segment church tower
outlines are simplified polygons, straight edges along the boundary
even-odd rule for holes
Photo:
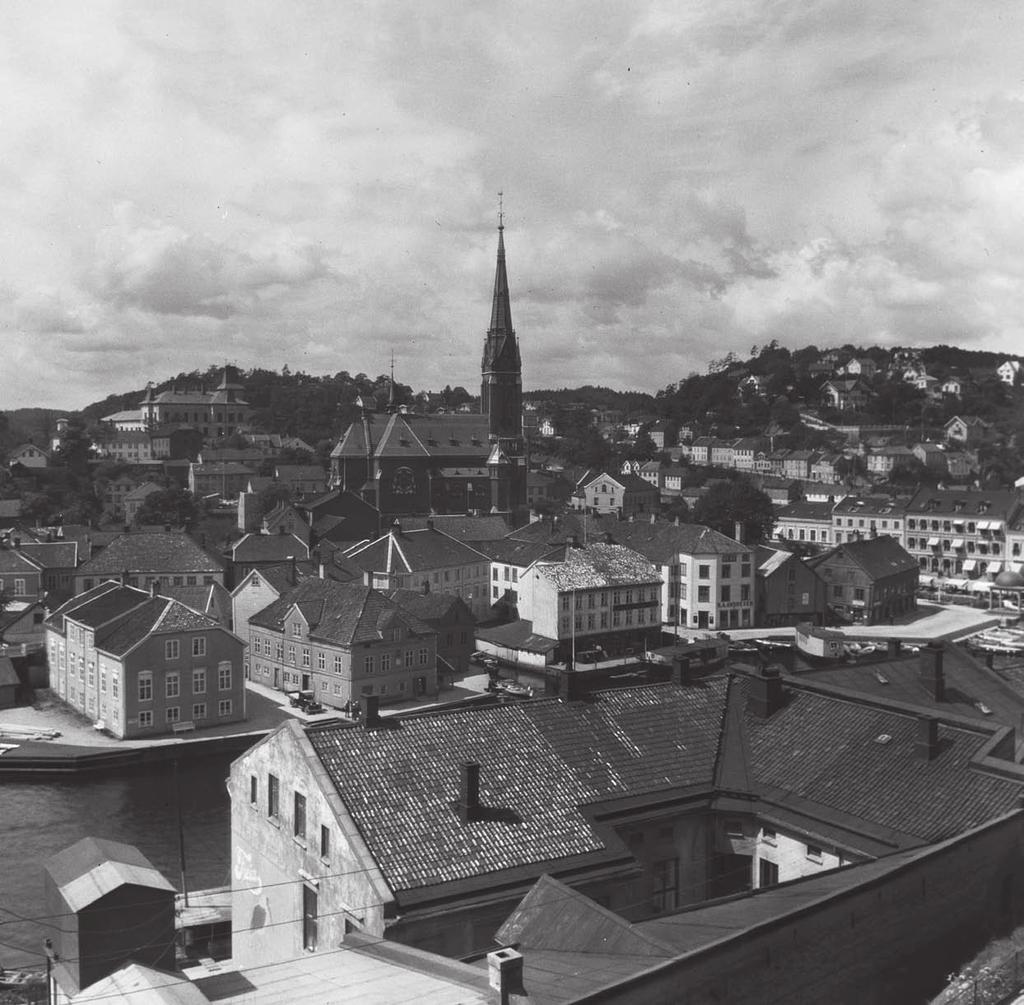
[[[522,372],[520,352],[512,322],[505,256],[503,214],[499,204],[498,247],[490,326],[486,335],[482,363],[481,412],[488,417],[488,433],[491,449],[488,466],[491,483],[492,511],[517,510],[525,505],[526,463],[522,422]]]

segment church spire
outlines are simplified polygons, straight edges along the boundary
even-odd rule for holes
[[[505,260],[503,212],[503,193],[499,191],[498,236],[498,245],[491,320],[488,336],[514,336],[511,315],[509,291]]]

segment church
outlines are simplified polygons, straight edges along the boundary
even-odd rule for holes
[[[527,460],[522,424],[522,379],[520,350],[512,323],[505,255],[503,219],[499,213],[497,258],[490,325],[485,338],[482,362],[480,409],[478,414],[416,414],[391,403],[386,412],[377,412],[360,400],[361,416],[349,426],[331,453],[331,486],[352,492],[378,508],[385,519],[409,515],[479,513],[517,513],[525,507]]]

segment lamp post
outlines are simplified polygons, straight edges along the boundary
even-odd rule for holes
[[[47,992],[46,997],[47,1005],[53,1005],[54,999],[52,973],[52,964],[59,961],[59,957],[53,948],[53,941],[48,937],[43,940],[44,949],[46,960],[46,980]]]

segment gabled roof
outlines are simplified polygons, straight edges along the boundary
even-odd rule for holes
[[[73,568],[77,567],[78,551],[78,543],[74,541],[55,541],[51,542],[33,542],[23,543],[19,549],[43,569],[56,568]]]
[[[38,561],[23,552],[22,548],[6,547],[0,547],[0,572],[11,574],[38,574],[42,567]]]
[[[402,527],[407,530],[418,529],[431,525],[436,529],[456,539],[475,545],[481,542],[489,542],[504,538],[510,530],[506,517],[499,515],[472,516],[468,515],[435,515],[430,517],[403,517]]]
[[[589,589],[661,582],[660,570],[638,552],[618,544],[595,543],[584,546],[567,548],[564,559],[559,561],[545,560],[538,561],[533,567],[540,576],[552,583],[557,590]]]
[[[457,617],[461,614],[469,620],[473,620],[472,614],[463,600],[455,595],[433,591],[427,592],[403,589],[385,592],[385,594],[390,600],[419,620],[427,624],[450,617]]]
[[[797,500],[791,503],[777,512],[776,517],[777,522],[785,520],[812,520],[830,523],[834,504],[828,501],[814,502]]]
[[[146,592],[132,587],[124,586],[113,580],[108,580],[85,592],[70,599],[51,613],[44,624],[63,633],[66,619],[70,617],[75,622],[94,629],[129,611],[143,603],[150,595]]]
[[[310,578],[287,591],[267,607],[250,617],[249,624],[279,632],[284,630],[285,621],[294,608],[298,609],[307,623],[310,638],[346,646],[382,639],[382,629],[395,621],[416,636],[427,636],[436,634],[430,627],[377,590],[355,583],[340,583],[330,579]],[[389,619],[386,626],[381,619]]]
[[[236,542],[232,549],[232,559],[235,563],[258,562],[283,562],[292,558],[305,559],[309,557],[309,546],[295,535],[287,533],[271,534],[248,533]]]
[[[79,574],[87,576],[119,575],[126,570],[135,573],[149,574],[173,572],[188,572],[209,573],[222,571],[221,562],[208,553],[187,534],[176,532],[139,531],[120,535],[113,540],[97,555],[79,568]]]
[[[86,837],[48,859],[44,866],[72,911],[76,912],[124,885],[136,885],[174,895],[174,888],[139,850],[133,846],[105,839]]]
[[[414,415],[397,413],[392,414],[370,413],[351,424],[331,453],[332,457],[366,457],[366,434],[369,430],[371,451],[377,457],[481,458],[481,462],[489,454],[488,429],[488,417],[479,413]]]
[[[405,573],[419,572],[447,567],[468,565],[486,561],[486,556],[481,552],[435,528],[428,527],[417,530],[407,530],[397,527],[375,541],[355,547],[346,552],[346,557],[361,569],[372,572]]]
[[[97,649],[115,656],[124,656],[150,635],[203,630],[220,627],[219,622],[213,618],[190,608],[175,600],[166,597],[158,596],[147,599],[137,607],[105,625],[95,633],[95,644]]]
[[[808,565],[815,569],[830,564],[833,558],[847,557],[857,565],[873,580],[882,579],[895,574],[918,570],[918,560],[910,555],[894,537],[884,534],[877,537],[846,542],[820,555],[808,558]]]

